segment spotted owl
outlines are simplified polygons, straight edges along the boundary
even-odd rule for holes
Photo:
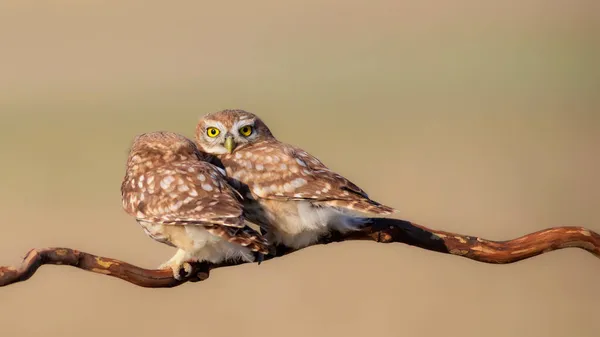
[[[300,148],[278,141],[267,126],[257,115],[241,110],[223,110],[202,116],[196,128],[195,138],[198,147],[207,153],[215,155],[221,162],[234,185],[245,197],[244,205],[246,218],[264,228],[270,244],[283,245],[295,249],[301,248],[314,243],[333,230],[343,233],[357,228],[369,220],[363,215],[389,215],[397,210],[370,199],[366,192],[350,181],[339,174],[331,170],[318,159]]]
[[[121,187],[123,209],[137,220],[147,235],[159,242],[178,248],[177,253],[169,260],[160,266],[161,269],[170,267],[178,280],[182,278],[181,270],[189,274],[191,266],[188,262],[205,261],[217,263],[227,260],[241,260],[252,262],[256,258],[268,253],[268,243],[260,234],[247,225],[243,213],[242,197],[227,181],[223,170],[209,162],[212,156],[200,152],[192,140],[178,134],[169,132],[152,132],[138,135],[132,144],[127,161],[126,172]]]

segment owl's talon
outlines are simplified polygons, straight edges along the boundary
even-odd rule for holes
[[[173,276],[176,280],[180,281],[187,278],[191,276],[192,270],[192,265],[188,262],[178,263],[174,263],[169,261],[159,266],[159,269],[165,269],[169,268],[172,270]],[[182,275],[182,274],[182,269],[184,273],[184,275]]]
[[[263,254],[259,252],[254,252],[255,261],[259,266],[264,260],[264,254]]]
[[[273,256],[274,257],[278,255],[277,246],[275,245],[270,245],[269,248],[269,255]]]
[[[173,276],[175,279],[180,281],[190,276],[192,271],[192,267],[190,263],[186,262],[185,262],[180,265],[176,265],[172,266],[171,267],[173,274]],[[182,273],[182,269],[185,274],[183,276]]]
[[[181,275],[181,271],[182,269],[185,273],[185,277],[184,275],[183,278],[188,278],[191,276],[192,270],[192,265],[188,262],[184,262],[179,268],[179,269],[177,272],[177,276],[179,276],[178,280],[180,280],[182,279]],[[174,276],[176,275],[174,271]]]

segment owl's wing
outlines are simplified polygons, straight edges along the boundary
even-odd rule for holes
[[[269,145],[280,147],[277,151],[262,152],[253,163],[255,169],[251,172],[255,176],[248,185],[254,195],[266,199],[303,200],[307,200],[364,211],[382,214],[394,213],[394,209],[371,200],[365,191],[344,177],[330,170],[320,160],[299,148],[284,143],[276,143]]]
[[[243,210],[238,194],[232,187],[228,185],[222,173],[215,167],[208,163],[200,161],[185,161],[166,165],[158,167],[151,172],[139,177],[125,180],[122,187],[124,208],[132,215],[141,220],[165,224],[180,224],[221,225],[241,228],[246,225],[242,214]]]

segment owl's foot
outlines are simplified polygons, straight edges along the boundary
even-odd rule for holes
[[[253,252],[254,258],[254,262],[258,262],[257,263],[259,266],[264,260],[264,254],[263,254],[259,252]]]
[[[180,264],[172,263],[165,263],[160,265],[159,269],[165,269],[169,268],[171,269],[173,273],[173,277],[177,280],[181,280],[187,278],[191,276],[192,268],[191,264],[188,262],[184,262]]]
[[[187,278],[191,276],[192,269],[192,265],[187,261],[189,259],[188,255],[185,251],[179,250],[171,259],[164,263],[159,266],[158,269],[165,269],[169,268],[172,270],[174,278],[180,280]]]
[[[320,239],[324,244],[327,244],[336,242],[340,242],[344,240],[344,237],[342,233],[336,230],[332,230],[327,233],[328,234],[323,235]]]

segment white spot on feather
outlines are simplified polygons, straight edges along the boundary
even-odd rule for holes
[[[259,196],[264,196],[266,193],[265,189],[260,186],[258,184],[254,186],[252,190],[253,190],[254,194],[258,195]]]
[[[289,183],[285,183],[283,186],[284,191],[290,193],[294,191],[296,189]]]
[[[163,189],[167,189],[169,188],[171,184],[175,179],[174,177],[169,175],[165,177],[161,180],[160,185]]]
[[[171,211],[176,211],[181,207],[183,203],[182,201],[179,201],[171,205],[170,206]]]
[[[301,178],[296,178],[290,182],[293,187],[298,188],[302,186],[307,184],[307,181],[305,179]]]

